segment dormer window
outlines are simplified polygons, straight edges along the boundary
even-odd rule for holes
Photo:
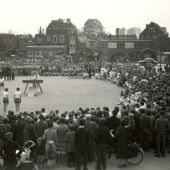
[[[150,29],[149,27],[149,32],[155,32],[155,28],[151,27]]]

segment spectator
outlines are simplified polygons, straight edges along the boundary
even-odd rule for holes
[[[75,126],[74,124],[70,124],[69,126],[69,130],[66,135],[66,146],[67,158],[68,158],[67,162],[67,166],[70,167],[74,167],[75,165],[75,149],[76,151],[75,146]]]
[[[14,123],[12,129],[15,142],[16,141],[21,145],[19,146],[23,146],[24,142],[24,133],[25,123],[22,119],[22,117],[23,116],[19,115],[18,114],[16,122]]]
[[[108,145],[109,143],[110,145],[111,137],[109,128],[105,126],[105,120],[101,120],[100,122],[100,126],[96,129],[95,137],[96,147],[97,162],[95,169],[98,170],[106,169],[107,168],[106,163],[106,157]]]
[[[81,162],[83,165],[83,170],[87,170],[88,169],[87,166],[88,151],[89,145],[89,133],[85,128],[85,122],[82,118],[79,122],[79,127],[75,132],[75,138],[76,154],[76,170],[80,170],[81,168]]]
[[[43,136],[44,132],[48,127],[47,122],[43,119],[45,119],[43,115],[41,113],[39,116],[39,121],[34,124],[34,134],[36,138],[37,139]]]
[[[65,161],[66,151],[66,142],[65,142],[67,131],[68,133],[68,127],[65,123],[65,119],[63,118],[61,118],[60,121],[60,123],[56,130],[56,134],[58,139],[57,142],[57,153],[58,161],[59,163],[63,163]]]
[[[163,116],[165,115],[164,111],[160,111],[160,118],[157,119],[155,125],[156,138],[157,154],[154,156],[160,157],[160,155],[161,153],[164,158],[165,156],[165,141],[167,136],[168,128],[168,119],[167,119]],[[162,151],[161,151],[160,147],[161,149],[161,142],[162,144]]]
[[[119,166],[120,168],[125,167],[127,166],[128,152],[128,145],[130,138],[129,128],[126,126],[128,125],[126,121],[123,119],[122,121],[121,119],[120,125],[117,130],[116,133],[115,137],[114,137],[117,141],[117,159],[119,159]]]
[[[1,149],[0,150],[0,156],[3,158],[4,162],[4,170],[16,170],[17,161],[17,157],[18,159],[20,155],[22,151],[22,150],[18,143],[15,141],[13,141],[13,134],[11,132],[7,132],[9,133],[6,133],[6,142],[4,142]],[[19,151],[16,155],[16,151],[19,150]]]

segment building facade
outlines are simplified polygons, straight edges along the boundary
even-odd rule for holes
[[[152,40],[153,38],[164,37],[166,37],[164,38],[168,37],[168,33],[167,32],[166,27],[162,27],[157,24],[158,23],[151,22],[150,24],[146,24],[146,28],[144,29],[140,35],[140,39],[143,40]]]
[[[140,40],[151,40],[152,42],[152,46],[151,44],[150,50],[152,54],[152,55],[157,56],[154,58],[158,61],[166,63],[167,60],[169,64],[170,62],[170,54],[169,56],[170,48],[170,39],[168,35],[166,27],[162,27],[157,24],[158,23],[151,22],[151,23],[146,25],[146,27],[143,31],[140,36]]]
[[[152,43],[152,41],[150,40],[138,40],[135,35],[108,35],[106,38],[106,35],[104,39],[100,37],[96,42],[93,48],[93,51],[97,52],[100,56],[103,56],[103,58],[109,61],[126,61],[128,60],[133,62],[137,61],[142,58],[143,58],[142,50],[146,48],[151,47]]]
[[[71,23],[70,19],[68,19],[65,21],[61,19],[57,20],[52,20],[50,24],[48,26],[46,30],[47,42],[48,45],[50,45],[65,46],[66,48],[66,53],[68,54],[72,54],[76,52],[77,40],[77,30],[75,26]]]

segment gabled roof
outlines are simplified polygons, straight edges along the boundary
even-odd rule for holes
[[[152,22],[148,25],[154,24],[152,25],[156,25],[154,26],[157,27],[163,34],[167,35],[167,32],[166,27],[162,27],[156,23],[151,21]]]
[[[59,30],[59,28],[63,29],[64,27],[64,29],[71,28],[77,30],[76,26],[74,25],[70,22],[65,22],[64,20],[60,19],[56,20],[52,20],[50,24],[48,25],[47,29],[53,28],[52,29],[58,28]]]

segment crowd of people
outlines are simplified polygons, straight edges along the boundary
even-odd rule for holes
[[[15,76],[14,69],[8,64],[3,64],[5,65],[0,65],[0,78],[2,79],[3,78],[5,80],[15,80]]]
[[[132,142],[138,142],[144,151],[148,152],[150,150],[154,151],[155,157],[165,157],[167,152],[170,147],[170,77],[167,71],[162,69],[156,70],[154,67],[149,71],[134,65],[129,64],[117,65],[119,64],[113,66],[107,74],[109,80],[123,86],[125,90],[121,92],[120,99],[120,104],[111,111],[108,107],[87,108],[86,109],[80,108],[76,111],[60,113],[58,110],[47,113],[45,108],[34,112],[20,112],[16,114],[12,111],[8,111],[8,115],[4,118],[0,118],[0,154],[4,161],[4,166],[6,170],[11,168],[15,169],[17,162],[15,149],[21,149],[25,141],[32,140],[37,144],[32,148],[30,157],[33,162],[38,164],[46,161],[49,166],[52,159],[54,165],[66,162],[68,167],[75,167],[76,170],[80,170],[83,164],[83,170],[88,170],[88,162],[96,161],[95,170],[105,170],[107,167],[106,157],[108,152],[108,148],[112,148],[115,152],[116,156],[119,161],[119,167],[123,168],[127,166],[128,152],[128,144]],[[110,130],[116,131],[114,136],[110,135]],[[10,150],[6,145],[11,146],[15,145],[14,149]],[[113,72],[112,76],[109,76],[111,71]]]

